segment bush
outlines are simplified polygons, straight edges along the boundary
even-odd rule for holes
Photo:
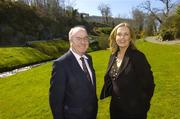
[[[100,49],[98,41],[93,41],[95,42],[90,43],[90,46],[93,51],[96,51]]]
[[[180,31],[177,31],[175,34],[175,38],[180,39]]]
[[[161,35],[164,41],[165,40],[174,40],[176,38],[180,38],[180,21],[179,23],[180,19],[180,15],[175,14],[173,15],[168,17],[166,21],[162,24],[161,29]]]
[[[98,38],[97,36],[90,35],[90,40],[89,38],[90,42],[89,47],[93,50],[91,51],[95,51],[100,49],[99,45]]]
[[[98,40],[100,49],[103,49],[104,50],[108,48],[109,46],[108,35],[102,35],[98,37]]]
[[[33,48],[37,49],[42,52],[48,55],[49,56],[53,56],[51,57],[55,58],[59,56],[65,52],[69,49],[69,43],[67,41],[61,40],[57,39],[59,40],[40,41],[28,42],[28,43],[27,45]]]
[[[163,31],[161,34],[162,39],[163,41],[167,40],[170,41],[175,39],[174,36],[174,31],[166,30],[168,31]]]
[[[97,32],[108,35],[111,33],[112,29],[111,27],[98,27],[97,30]]]

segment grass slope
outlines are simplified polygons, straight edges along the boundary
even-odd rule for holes
[[[51,68],[52,63],[47,63],[47,64],[34,68],[28,71],[22,72],[10,77],[0,79],[0,118],[3,119],[48,119],[52,118],[48,102],[48,97],[49,83]],[[155,79],[156,86],[155,91],[153,98],[151,102],[151,108],[148,114],[148,119],[176,119],[180,117],[180,74],[179,76],[180,69],[180,53],[180,49],[179,45],[160,45],[144,42],[139,42],[137,45],[139,49],[145,53],[152,67]],[[92,55],[97,76],[97,93],[99,98],[100,93],[103,83],[103,79],[110,53],[107,49],[102,51],[97,51],[90,54]],[[109,119],[109,104],[110,98],[103,100],[99,100],[98,119]]]
[[[0,48],[0,56],[1,54],[0,61],[0,72],[4,71],[5,70],[10,70],[16,67],[21,67],[27,64],[29,64],[36,63],[41,61],[50,59],[50,57],[46,55],[35,49],[28,47],[4,47]]]

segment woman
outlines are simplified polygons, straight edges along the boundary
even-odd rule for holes
[[[104,99],[106,97],[111,96],[110,111],[110,115],[111,119],[146,119],[148,110],[149,110],[150,106],[150,102],[151,98],[153,95],[155,84],[154,84],[152,72],[149,64],[144,54],[138,50],[136,48],[134,44],[135,37],[133,32],[129,25],[126,23],[121,23],[116,26],[112,31],[109,37],[111,51],[112,53],[110,57],[108,66],[104,79],[104,85],[101,94],[100,99]]]

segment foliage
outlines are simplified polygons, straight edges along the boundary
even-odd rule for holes
[[[52,63],[48,63],[32,69],[28,71],[22,72],[10,77],[0,79],[0,87],[1,91],[0,96],[0,112],[1,118],[6,119],[14,118],[27,119],[48,119],[52,118],[52,116],[49,105],[48,98],[48,94]],[[161,45],[138,41],[137,45],[140,50],[144,52],[152,68],[154,76],[156,86],[154,95],[151,101],[151,107],[148,113],[148,119],[178,119],[180,116],[180,100],[179,102],[180,94],[179,96],[180,90],[180,76],[178,75],[180,71],[180,60],[176,60],[180,58],[179,53],[180,49],[179,45]],[[100,94],[103,84],[103,80],[107,65],[110,53],[109,50],[101,50],[103,51],[98,51],[90,53],[93,57],[94,67],[96,71],[97,87],[97,94],[99,99]],[[110,98],[98,101],[98,119],[109,119],[109,108]]]
[[[112,27],[94,27],[93,31],[99,36],[107,35],[111,35],[110,34],[112,30]]]
[[[169,41],[174,40],[174,31],[166,30],[165,32],[165,30],[161,32],[161,36],[163,41],[168,40]]]
[[[180,21],[179,23],[180,19],[180,15],[176,14],[175,14],[171,16],[167,18],[167,19],[163,24],[161,27],[161,35],[162,37],[165,36],[169,35],[170,36],[174,38],[180,38]],[[165,39],[163,40],[167,40],[169,39]]]
[[[72,11],[67,11],[69,10],[65,11],[68,12],[69,16],[65,14],[64,16],[60,15],[60,13],[55,13],[57,12],[52,13],[50,13],[54,11],[48,11],[48,9],[49,8],[47,8],[43,6],[39,7],[40,6],[30,6],[21,2],[0,1],[0,40],[1,46],[13,44],[19,44],[24,45],[26,42],[30,41],[43,40],[47,40],[60,37],[63,38],[67,38],[68,30],[69,32],[70,28],[76,25],[83,25],[87,26],[88,30],[91,33],[93,26],[84,20],[82,20],[78,17],[78,13],[77,9],[72,9]],[[50,7],[49,10],[52,10],[56,8],[54,8],[50,9]]]
[[[140,10],[136,8],[137,9],[133,9],[132,11],[132,14],[133,18],[134,26],[136,29],[136,30],[139,34],[143,31],[144,23],[145,19],[145,15],[142,10],[141,12]],[[139,38],[142,36],[139,35],[138,39]]]
[[[109,46],[108,35],[101,35],[98,37],[98,41],[100,49],[106,50],[105,49],[109,48]]]
[[[43,53],[47,55],[53,57],[51,58],[56,58],[69,49],[69,43],[67,41],[61,40],[55,39],[57,40],[42,41],[38,41],[30,42],[29,41],[27,45],[38,50]]]
[[[91,51],[96,51],[100,49],[99,42],[98,41],[98,37],[96,36],[91,35],[89,36],[90,38],[90,44],[89,47],[93,50]]]
[[[109,25],[104,23],[96,22],[90,22],[90,24],[91,24],[95,27],[109,27]]]
[[[97,31],[101,34],[111,35],[110,34],[112,30],[112,27],[99,27],[95,30]]]
[[[149,0],[146,0],[140,4],[133,12],[132,10],[133,15],[135,11],[135,14],[133,20],[137,21],[137,19],[139,20],[143,19],[143,16],[145,17],[145,18],[144,22],[139,22],[141,23],[140,30],[143,27],[144,35],[146,36],[150,36],[155,35],[159,33],[159,27],[162,27],[165,23],[166,25],[167,19],[174,13],[172,12],[176,4],[177,3],[171,0],[156,0],[157,3],[161,3],[163,7],[161,8],[159,8],[153,4],[153,2]],[[168,34],[172,32],[168,32],[172,30],[165,28],[167,29],[164,29],[160,32],[162,33],[162,31],[166,31],[162,34]],[[141,12],[138,13],[139,9],[142,9],[144,13],[144,15],[143,14],[143,12],[141,16],[140,15]],[[136,30],[138,34],[138,35],[140,39],[140,33],[142,33],[137,31],[139,30]],[[144,28],[142,25],[144,24]],[[170,34],[172,35],[174,34]]]
[[[42,17],[42,18],[37,14],[33,8],[29,7],[29,6],[19,2],[0,2],[0,15],[1,13],[0,20],[1,18],[0,25],[0,41],[4,40],[3,41],[9,43],[7,44],[19,42],[23,44],[28,41],[36,40],[49,39],[53,37],[59,37],[59,33],[61,32],[61,29],[58,28],[61,27],[59,23],[53,20],[48,17]]]
[[[180,5],[177,5],[176,10],[176,14],[179,15],[180,15]]]

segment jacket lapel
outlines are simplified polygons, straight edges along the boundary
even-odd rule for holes
[[[87,55],[88,59],[89,60],[87,60],[91,71],[92,73],[92,75],[94,87],[95,89],[96,86],[95,73],[93,66],[92,61],[90,61],[90,59]]]
[[[69,69],[71,69],[72,74],[76,75],[75,76],[75,78],[80,79],[84,79],[82,78],[84,74],[84,73],[79,64],[75,57],[71,51],[67,51],[69,52],[67,54],[69,58],[68,61],[69,66],[70,64]]]
[[[128,48],[125,54],[121,65],[119,70],[118,75],[119,76],[128,64],[129,60],[129,55],[128,54],[129,50]],[[117,52],[115,53],[112,55],[111,55],[110,59],[106,73],[106,75],[107,75],[112,66],[117,54]]]
[[[92,85],[90,81],[84,79],[86,79],[86,76],[84,72],[81,68],[78,62],[75,57],[71,51],[68,51],[67,56],[68,54],[69,60],[68,64],[72,64],[68,67],[70,68],[72,73],[75,77],[74,77],[76,81],[77,78],[77,81],[80,80],[87,83],[88,86],[92,87]],[[89,59],[88,61],[89,65],[92,72],[93,78],[94,83],[95,81],[95,80],[94,76],[95,78],[94,74],[95,75],[93,70],[92,69],[92,63],[90,63]]]
[[[126,51],[121,65],[119,71],[118,76],[117,74],[117,78],[124,70],[127,66],[130,58],[129,56],[131,51],[130,46],[129,46]]]
[[[129,56],[125,55],[123,59],[122,63],[119,70],[118,75],[119,76],[126,67],[128,64],[129,60]]]
[[[106,71],[106,75],[108,73],[111,67],[112,66],[116,56],[116,52],[115,54],[111,55],[110,59],[107,70]]]

